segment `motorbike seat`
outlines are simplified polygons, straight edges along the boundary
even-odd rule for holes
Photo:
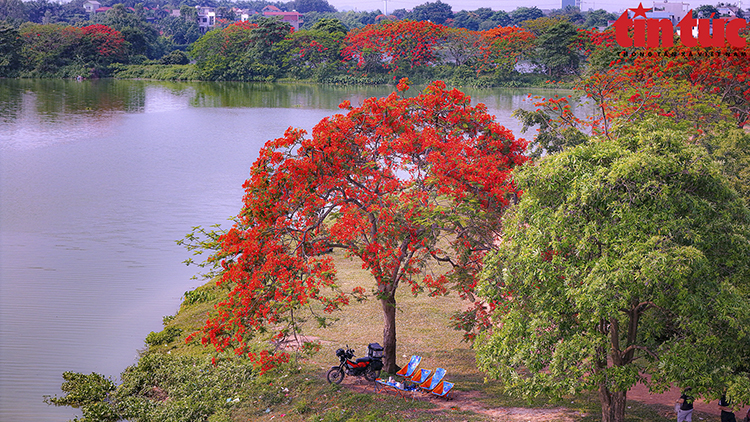
[[[371,358],[367,357],[364,357],[356,359],[356,363],[370,362],[371,360]]]

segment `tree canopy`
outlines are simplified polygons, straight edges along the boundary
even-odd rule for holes
[[[738,403],[750,401],[747,359],[750,354],[750,267],[746,258],[750,252],[750,216],[743,202],[728,185],[704,149],[690,144],[679,132],[659,128],[659,121],[647,121],[610,141],[594,140],[545,157],[515,174],[523,194],[518,205],[505,214],[497,252],[489,258],[479,291],[495,308],[490,331],[476,344],[479,365],[502,380],[510,389],[527,395],[546,394],[563,395],[589,390],[599,391],[603,422],[624,421],[626,391],[637,383],[646,384],[651,391],[662,392],[670,383],[692,387],[695,394],[712,399],[726,392]]]
[[[221,282],[232,288],[229,299],[217,306],[218,315],[208,321],[202,333],[195,333],[219,350],[234,349],[236,353],[259,359],[251,350],[250,340],[257,334],[270,330],[280,338],[297,331],[300,308],[318,302],[328,313],[371,290],[384,313],[385,371],[395,372],[396,330],[396,289],[406,283],[414,294],[424,291],[444,295],[451,283],[464,294],[473,291],[481,261],[494,237],[500,212],[516,192],[509,171],[525,162],[525,142],[514,138],[511,132],[496,123],[483,105],[471,106],[469,97],[456,90],[447,90],[442,82],[435,82],[414,98],[403,98],[394,93],[385,98],[369,98],[359,107],[341,104],[349,112],[324,119],[314,128],[312,138],[306,138],[304,131],[290,128],[283,137],[269,142],[261,151],[245,187],[244,206],[233,228],[219,239],[219,250],[210,260],[221,268]],[[337,248],[360,260],[375,281],[368,290],[361,286],[350,292],[338,291],[333,260],[324,253]],[[449,264],[447,270],[433,272],[427,267],[431,260]],[[400,82],[399,89],[407,89],[406,81]]]

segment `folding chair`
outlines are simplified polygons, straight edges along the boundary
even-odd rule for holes
[[[426,380],[417,387],[424,392],[432,392],[442,381],[445,375],[446,371],[444,368],[437,368],[433,374]]]
[[[433,394],[439,397],[445,397],[449,401],[449,394],[455,384],[450,382],[445,381],[441,381],[431,392]]]
[[[419,366],[421,362],[422,356],[412,355],[408,364],[395,374],[397,376],[404,378],[404,379],[411,378],[414,374],[416,370]]]
[[[431,370],[427,369],[420,369],[419,371],[415,373],[412,377],[408,379],[408,382],[414,385],[419,385],[423,383],[428,379],[430,374],[431,374]]]

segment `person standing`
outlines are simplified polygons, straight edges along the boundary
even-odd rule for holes
[[[735,415],[731,407],[731,400],[727,400],[725,395],[722,395],[721,399],[720,399],[718,404],[721,411],[721,422],[736,422]]]
[[[687,387],[682,393],[680,397],[675,403],[680,406],[677,410],[677,422],[692,422],[692,418],[694,397],[690,396],[691,387]]]

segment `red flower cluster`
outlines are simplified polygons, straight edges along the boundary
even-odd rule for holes
[[[381,301],[395,304],[395,292],[400,283],[410,284],[414,293],[425,290],[433,294],[444,294],[449,281],[455,281],[464,293],[473,290],[483,257],[498,228],[500,213],[515,190],[511,176],[512,169],[526,162],[524,140],[515,140],[511,132],[496,123],[483,105],[471,106],[469,97],[456,90],[447,90],[443,82],[435,82],[414,98],[403,98],[394,93],[385,98],[369,98],[359,107],[342,104],[347,113],[324,119],[316,125],[310,139],[303,130],[289,128],[283,137],[268,142],[251,169],[251,177],[245,184],[244,206],[235,226],[220,239],[221,251],[211,258],[225,269],[220,281],[232,289],[228,299],[217,306],[218,315],[208,320],[201,334],[204,344],[211,343],[220,351],[233,347],[238,355],[249,352],[249,340],[262,331],[285,332],[287,326],[296,328],[295,311],[308,304],[330,313],[365,294],[361,286],[346,294],[336,287],[334,262],[326,254],[330,248],[339,248],[360,260],[376,282],[373,289]],[[425,274],[425,263],[432,258],[454,263],[455,271],[436,277]],[[278,360],[249,355],[264,368]],[[408,80],[400,80],[399,89],[408,89]],[[453,252],[441,248],[448,244]]]

